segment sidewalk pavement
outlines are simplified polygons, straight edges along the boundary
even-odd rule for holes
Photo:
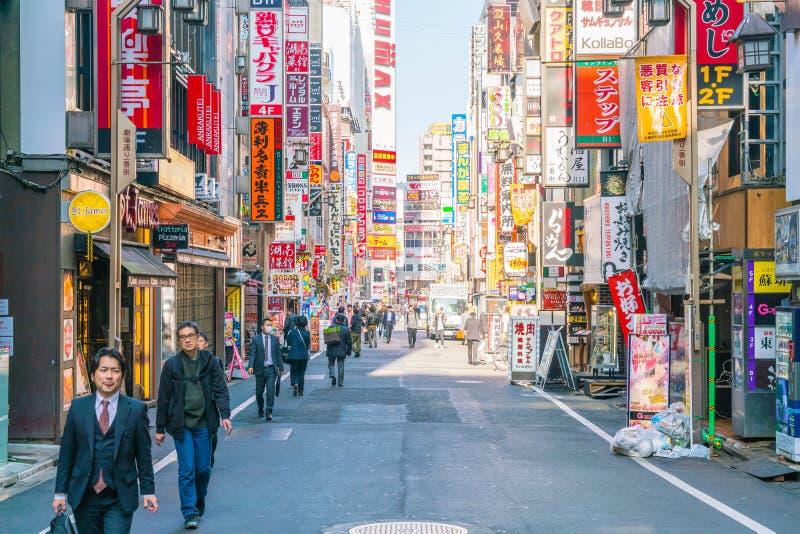
[[[0,489],[8,487],[56,465],[60,446],[49,444],[15,443],[9,443],[8,447],[9,453],[9,462],[0,466]]]

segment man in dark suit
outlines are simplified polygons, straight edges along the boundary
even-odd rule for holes
[[[255,393],[259,417],[265,417],[264,394],[265,387],[267,392],[266,413],[266,421],[272,420],[272,413],[274,405],[276,380],[279,380],[284,370],[283,363],[281,358],[279,338],[273,334],[273,321],[269,317],[262,320],[261,326],[262,334],[254,337],[248,350],[249,364],[248,372],[256,376],[256,386]]]
[[[101,533],[105,532],[130,533],[133,512],[138,508],[140,488],[142,493],[144,507],[154,513],[158,508],[155,493],[147,406],[142,402],[120,394],[126,368],[125,359],[117,349],[103,348],[94,357],[91,368],[96,393],[72,401],[63,433],[56,477],[55,494],[52,506],[55,513],[65,512],[67,501],[72,506],[78,530],[81,534]]]

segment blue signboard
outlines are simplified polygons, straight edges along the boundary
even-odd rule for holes
[[[373,223],[396,224],[396,212],[392,211],[373,211],[373,215],[372,219]]]

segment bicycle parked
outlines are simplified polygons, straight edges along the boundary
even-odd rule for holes
[[[507,338],[504,335],[490,352],[487,339],[483,339],[478,346],[478,359],[486,363],[492,363],[498,371],[508,371],[509,353],[509,347]]]

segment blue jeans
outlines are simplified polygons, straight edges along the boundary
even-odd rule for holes
[[[183,439],[174,439],[178,461],[179,491],[182,513],[185,518],[198,514],[197,501],[205,499],[210,478],[211,468],[211,440],[208,428],[193,430],[184,428]]]

